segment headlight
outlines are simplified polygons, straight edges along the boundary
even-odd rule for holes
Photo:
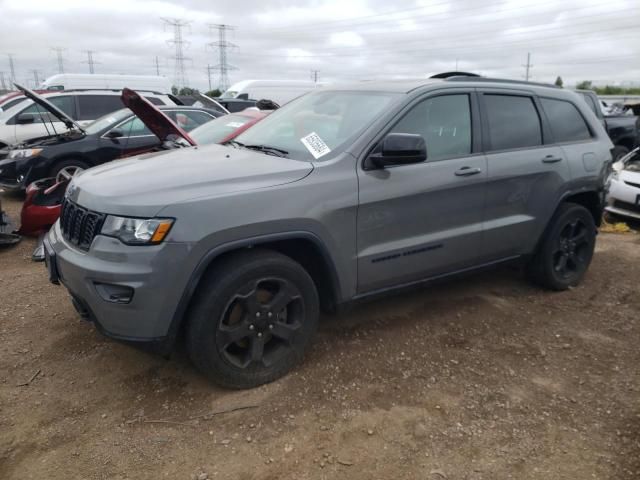
[[[11,150],[9,153],[9,158],[13,159],[16,158],[26,158],[38,156],[42,151],[44,149],[38,148],[36,149],[25,149]]]
[[[171,228],[174,220],[170,219],[141,219],[113,216],[109,215],[106,218],[101,230],[101,234],[118,238],[125,244],[136,245],[146,245],[157,244],[163,241]]]

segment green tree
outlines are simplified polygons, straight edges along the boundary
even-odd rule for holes
[[[204,93],[205,95],[213,98],[218,97],[220,96],[222,92],[218,89],[214,89]]]
[[[593,88],[592,81],[588,80],[590,81],[584,80],[586,81],[579,82],[576,86],[577,89],[586,90],[592,90]]]
[[[554,84],[559,87],[562,87],[563,85],[563,81],[561,77],[559,76],[558,76],[555,81]]]

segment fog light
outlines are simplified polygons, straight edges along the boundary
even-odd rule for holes
[[[111,303],[124,304],[130,303],[133,297],[134,289],[128,286],[94,282],[96,290],[103,300]]]

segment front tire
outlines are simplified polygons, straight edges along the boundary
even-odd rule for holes
[[[529,266],[529,275],[534,282],[549,289],[561,291],[577,285],[581,282],[591,262],[593,255],[597,230],[594,220],[590,212],[583,206],[573,203],[563,203],[553,216],[536,253]]]
[[[284,375],[301,361],[304,352],[317,328],[319,313],[319,302],[317,290],[312,279],[304,268],[287,256],[268,250],[253,249],[234,254],[218,263],[201,281],[187,319],[187,347],[191,358],[196,367],[215,383],[230,388],[251,388],[274,380]]]
[[[64,160],[55,164],[51,170],[50,175],[51,177],[55,177],[58,182],[64,180],[69,181],[73,176],[81,171],[85,170],[90,168],[88,164],[80,160],[74,159],[67,159],[69,160]]]

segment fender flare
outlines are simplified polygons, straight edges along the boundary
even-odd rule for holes
[[[221,255],[228,252],[239,249],[277,241],[302,239],[311,241],[321,252],[324,262],[329,268],[332,290],[335,299],[340,302],[340,282],[334,262],[324,242],[315,234],[308,231],[291,231],[244,238],[219,245],[207,251],[191,274],[172,317],[164,342],[164,351],[172,350],[186,313],[195,292],[204,274],[213,261]]]

